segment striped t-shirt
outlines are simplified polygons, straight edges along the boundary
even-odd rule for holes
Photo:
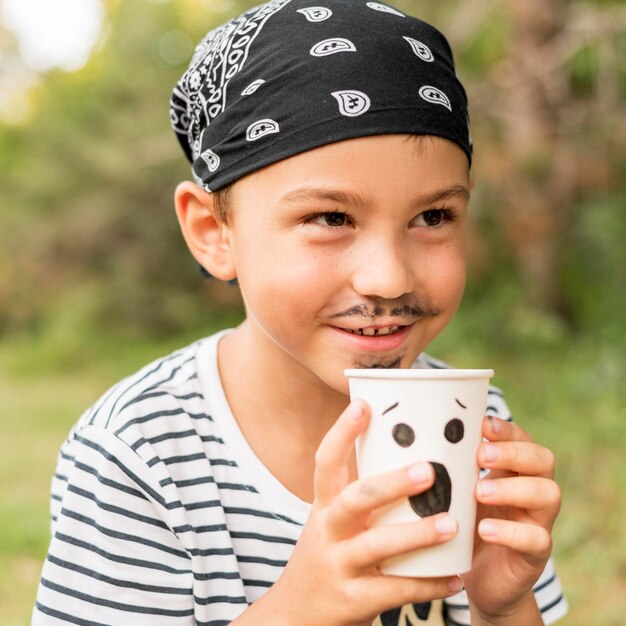
[[[32,620],[34,626],[54,624],[160,626],[222,626],[230,623],[275,582],[286,565],[311,507],[286,489],[258,459],[241,432],[226,401],[217,366],[217,343],[225,330],[152,363],[115,386],[81,417],[63,444],[52,484],[52,538],[44,566]],[[390,626],[402,624],[441,624],[444,613],[448,624],[470,624],[466,597],[463,592],[443,602],[410,606],[383,614],[375,623]],[[546,623],[552,623],[567,611],[551,562],[534,589]],[[488,413],[508,420],[511,416],[499,390],[490,389]],[[442,367],[439,363],[422,354],[414,367]]]

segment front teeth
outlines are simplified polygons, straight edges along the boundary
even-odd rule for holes
[[[343,329],[354,334],[364,336],[380,336],[392,334],[396,332],[400,329],[400,326],[393,326],[389,327],[376,329],[377,328],[351,329]]]

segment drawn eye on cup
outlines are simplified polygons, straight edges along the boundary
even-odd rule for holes
[[[411,446],[415,440],[415,433],[412,427],[405,423],[399,423],[393,426],[392,432],[392,436],[396,443],[400,446],[404,448]]]
[[[415,442],[415,432],[411,426],[403,422],[399,422],[394,425],[391,432],[394,441],[400,446],[404,448],[410,447]],[[382,415],[384,415],[397,407],[399,403],[397,402],[383,411]]]
[[[459,442],[463,439],[464,433],[464,426],[462,421],[458,418],[454,418],[448,421],[444,429],[444,435],[445,439],[451,443],[455,444]]]

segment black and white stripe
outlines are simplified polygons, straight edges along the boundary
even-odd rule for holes
[[[217,372],[216,347],[221,334],[196,343],[150,365],[116,385],[82,416],[62,446],[52,484],[51,510],[52,536],[32,618],[32,625],[65,624],[202,625],[225,626],[270,588],[284,569],[308,515],[309,506],[288,492],[261,464],[245,442],[226,403]],[[567,610],[551,564],[535,589],[546,623],[551,623]],[[465,597],[461,593],[450,600],[448,610],[451,623],[470,624]],[[500,391],[494,390],[489,399],[490,413],[509,420],[510,415]],[[445,366],[422,355],[418,367]]]

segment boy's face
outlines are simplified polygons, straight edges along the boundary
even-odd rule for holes
[[[408,367],[449,322],[460,302],[465,283],[467,207],[470,186],[466,156],[453,142],[435,137],[413,139],[405,135],[382,135],[348,140],[318,148],[271,165],[238,181],[232,192],[232,216],[228,232],[232,257],[247,310],[247,326],[259,358],[264,350],[268,363],[283,364],[306,377],[311,373],[339,392],[349,392],[342,370],[357,367]]]

